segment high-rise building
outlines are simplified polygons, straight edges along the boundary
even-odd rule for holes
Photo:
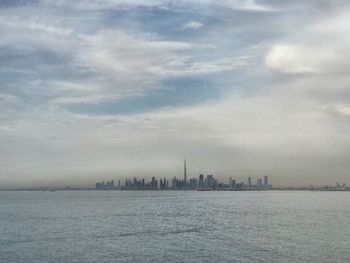
[[[154,190],[156,189],[156,181],[155,177],[152,177],[151,185],[151,189]]]
[[[268,186],[268,176],[264,176],[264,186]]]
[[[186,159],[184,159],[184,189],[187,189],[187,174],[186,163]]]
[[[249,177],[248,178],[248,185],[251,186],[252,186],[252,184],[251,179],[253,178]]]
[[[204,186],[204,176],[205,175],[201,174],[199,175],[198,188],[198,189],[202,189]]]
[[[199,177],[199,181],[202,182],[204,181],[204,177],[203,174],[200,174]]]
[[[257,179],[257,184],[258,186],[262,186],[262,179],[260,178]]]

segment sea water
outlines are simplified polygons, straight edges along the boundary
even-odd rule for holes
[[[350,192],[275,191],[248,191],[236,192],[210,191],[206,192],[190,191],[66,191],[48,192],[2,191],[0,195],[0,262],[10,263],[25,262],[164,262],[324,262],[350,262]]]

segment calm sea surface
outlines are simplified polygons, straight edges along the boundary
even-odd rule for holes
[[[259,192],[213,192],[179,191],[61,191],[56,192],[0,192],[0,263],[26,262],[204,262],[350,262],[350,192],[265,191]]]

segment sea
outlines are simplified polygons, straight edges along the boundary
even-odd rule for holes
[[[0,191],[0,263],[58,262],[62,263],[87,262],[207,262],[318,262],[350,262],[350,192],[290,191],[272,191],[58,191],[54,192],[34,191]]]

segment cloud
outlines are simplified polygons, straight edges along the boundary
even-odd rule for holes
[[[25,5],[17,5],[1,10],[0,29],[1,33],[0,46],[0,143],[1,165],[0,180],[1,185],[30,184],[93,184],[96,180],[134,176],[178,176],[181,172],[183,155],[189,159],[189,174],[212,173],[223,179],[233,176],[242,181],[248,176],[270,175],[274,184],[332,183],[337,180],[347,180],[349,166],[350,126],[348,120],[350,95],[348,10],[345,5],[328,1],[326,10],[314,0],[306,3],[267,1],[94,1],[41,0]],[[100,106],[107,103],[112,106],[124,103],[125,111],[105,110]],[[190,27],[200,27],[200,30],[182,30],[178,27],[187,21]],[[84,106],[86,111],[78,110]]]
[[[204,26],[204,24],[200,22],[196,21],[192,21],[185,23],[183,26],[183,28],[188,29],[186,28],[191,29],[198,29]]]
[[[46,5],[53,5],[59,7],[72,8],[70,9],[91,10],[111,9],[122,10],[128,10],[138,8],[161,8],[165,9],[174,8],[185,8],[189,6],[194,7],[205,7],[218,6],[228,8],[235,10],[248,11],[261,12],[265,12],[278,11],[278,9],[270,7],[265,5],[259,4],[254,0],[219,0],[215,1],[211,0],[176,0],[178,1],[170,0],[107,0],[103,1],[95,0],[77,0],[73,2],[66,0],[51,1],[53,0],[40,0],[40,2]]]
[[[312,103],[301,94],[295,95],[277,93],[267,96],[242,99],[232,96],[222,101],[180,108],[170,108],[148,113],[142,113],[130,116],[92,116],[58,112],[35,113],[31,112],[6,127],[13,132],[2,135],[2,150],[10,153],[1,160],[3,164],[7,163],[9,168],[7,172],[17,177],[19,172],[25,172],[32,178],[39,178],[42,183],[46,179],[40,176],[44,173],[50,173],[52,178],[77,183],[80,179],[76,174],[85,173],[85,183],[92,183],[99,176],[119,178],[130,175],[147,176],[151,174],[162,176],[176,176],[181,166],[178,162],[185,154],[190,161],[191,175],[195,176],[201,172],[213,172],[223,179],[233,175],[242,180],[248,175],[255,176],[268,173],[276,184],[306,182],[311,182],[321,174],[331,172],[328,166],[340,161],[343,167],[348,167],[345,156],[346,146],[342,144],[349,138],[346,130],[340,133],[336,126],[326,124],[335,120],[319,102]],[[14,162],[22,164],[14,170]],[[302,179],[298,177],[306,174],[309,176]],[[337,132],[337,138],[332,137],[333,132]],[[38,165],[43,158],[47,162]],[[12,159],[12,154],[16,154],[16,160]],[[72,176],[77,179],[67,179]]]
[[[223,0],[216,2],[219,4],[226,7],[239,10],[255,11],[262,12],[266,12],[277,11],[278,9],[256,3],[256,1],[254,0]]]
[[[4,17],[0,18],[0,23],[3,26],[11,28],[13,30],[23,30],[36,31],[40,33],[49,34],[53,34],[59,36],[68,36],[72,34],[73,30],[70,28],[61,28],[51,25],[41,24],[34,21],[28,20],[22,20],[18,17],[14,16],[15,17],[5,18]]]
[[[334,106],[334,110],[339,114],[346,117],[350,117],[350,105],[339,104]]]
[[[267,66],[272,69],[285,73],[302,73],[306,74],[310,73],[327,74],[349,74],[350,61],[347,54],[350,41],[350,33],[349,29],[346,25],[350,22],[348,18],[350,11],[343,11],[327,18],[312,23],[306,26],[302,32],[295,32],[291,34],[281,43],[273,44],[266,55],[265,60]]]
[[[298,46],[289,44],[283,44],[272,47],[266,57],[266,62],[268,67],[272,69],[280,71],[284,73],[321,73],[325,71],[325,64],[334,63],[337,59],[333,51],[326,48],[302,46]]]
[[[10,56],[7,69],[11,68],[11,63],[16,62],[13,66],[12,72],[19,72],[28,79],[26,83],[31,86],[31,95],[36,90],[53,105],[96,103],[120,99],[124,97],[145,95],[148,91],[163,88],[162,81],[170,78],[194,75],[209,74],[236,69],[248,65],[249,61],[243,57],[219,58],[212,60],[206,60],[198,59],[190,55],[191,50],[200,47],[194,44],[183,41],[176,41],[154,34],[139,32],[131,33],[121,29],[103,29],[87,34],[75,32],[72,28],[60,26],[59,18],[53,18],[48,21],[37,19],[24,19],[17,17],[9,16],[1,19],[0,24],[3,28],[4,36],[0,42],[6,50],[7,54],[19,54],[28,58],[18,62]],[[53,60],[57,60],[57,64],[53,64]],[[27,43],[21,46],[20,43]]]
[[[18,98],[16,96],[12,95],[4,94],[0,94],[0,100],[2,103],[1,103],[3,106],[3,103],[9,103],[13,103],[18,101]]]

